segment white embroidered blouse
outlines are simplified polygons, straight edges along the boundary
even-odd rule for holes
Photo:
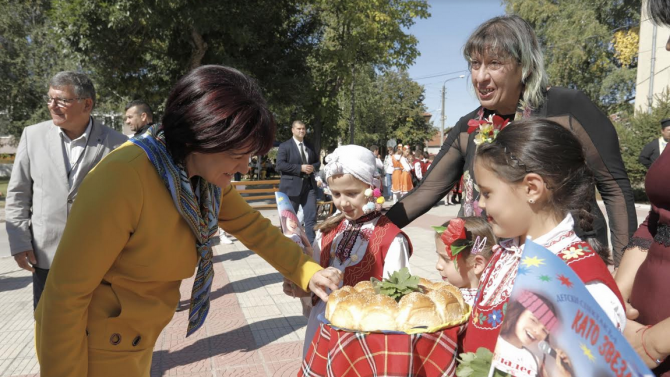
[[[488,265],[482,276],[486,276],[489,269],[493,269],[490,276],[483,289],[480,305],[485,306],[493,306],[506,300],[510,297],[524,245],[519,246],[519,239],[509,239],[500,242],[499,249],[503,254],[494,266]],[[614,292],[602,282],[595,281],[586,284],[586,288],[616,326],[623,332],[626,321],[625,310]],[[559,225],[543,236],[536,238],[534,242],[543,246],[557,255],[569,245],[580,240],[573,230],[574,221],[571,215],[567,215]]]

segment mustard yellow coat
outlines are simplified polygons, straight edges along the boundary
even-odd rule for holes
[[[168,191],[144,152],[137,146],[127,143],[110,154],[91,171],[82,184],[51,268],[45,289],[35,313],[36,325],[36,346],[42,377],[63,376],[73,377],[94,376],[149,376],[152,353],[157,337],[173,316],[180,299],[179,289],[181,280],[193,276],[197,265],[195,238],[190,228],[177,211]],[[306,290],[311,275],[322,268],[302,253],[299,247],[248,205],[231,186],[223,190],[219,219],[220,227],[235,236],[247,247],[261,256],[281,273]],[[120,336],[119,344],[114,344],[116,333]]]

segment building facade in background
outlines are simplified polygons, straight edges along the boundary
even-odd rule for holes
[[[654,25],[649,18],[646,11],[646,1],[643,1],[640,28],[638,60],[636,87],[635,112],[649,112],[652,106],[656,105],[657,99],[656,97],[665,91],[670,87],[670,54],[666,53],[666,43],[670,34],[670,28],[662,26]]]

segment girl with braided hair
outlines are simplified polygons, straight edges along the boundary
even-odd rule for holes
[[[512,122],[489,140],[481,143],[477,149],[474,166],[474,171],[481,195],[478,204],[485,213],[496,237],[504,240],[494,247],[494,254],[482,276],[464,342],[464,352],[474,352],[481,346],[493,351],[507,310],[507,305],[517,273],[524,273],[520,261],[525,241],[528,237],[556,254],[578,274],[591,294],[619,329],[623,329],[626,320],[621,295],[607,267],[609,252],[595,238],[581,239],[575,234],[573,213],[584,231],[590,229],[593,221],[589,206],[594,194],[593,177],[585,161],[582,145],[571,131],[548,119],[532,118]]]

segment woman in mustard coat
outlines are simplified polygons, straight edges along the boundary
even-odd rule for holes
[[[211,240],[218,232],[219,226],[261,256],[282,274],[299,286],[327,299],[325,288],[336,289],[341,278],[339,271],[322,268],[301,252],[300,248],[246,203],[229,184],[235,172],[246,173],[250,155],[265,154],[271,147],[274,139],[275,123],[256,84],[236,70],[219,66],[203,66],[190,72],[178,82],[168,99],[162,125],[156,125],[111,153],[92,170],[83,182],[55,257],[43,295],[35,312],[37,353],[43,377],[60,376],[80,377],[89,376],[149,376],[153,350],[157,337],[172,318],[180,299],[179,288],[182,280],[196,274],[191,301],[187,334],[195,332],[205,321],[209,308],[209,296],[213,274]]]

